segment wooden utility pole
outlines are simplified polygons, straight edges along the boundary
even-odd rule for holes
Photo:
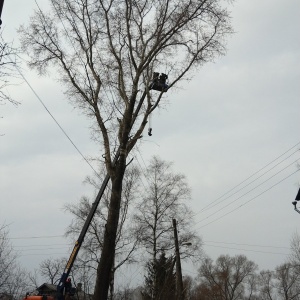
[[[177,224],[176,219],[173,219],[174,237],[175,244],[176,258],[176,300],[184,300],[183,293],[183,286],[182,275],[180,257],[179,246],[178,241]]]

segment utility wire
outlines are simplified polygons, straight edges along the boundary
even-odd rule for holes
[[[271,168],[266,171],[256,178],[236,191],[220,201],[213,203],[210,204],[210,207],[207,206],[206,209],[202,209],[199,213],[196,214],[199,214],[208,210],[223,202],[228,199],[235,195],[239,192],[246,188],[246,187],[250,185],[266,174],[285,161],[297,152],[299,151],[298,149],[295,151],[287,157],[276,164]],[[263,183],[272,178],[273,176],[270,177],[270,178],[263,182]],[[277,173],[275,175],[282,171],[287,168],[285,168],[283,169]],[[293,164],[297,162],[297,160],[292,163]],[[257,186],[254,189],[260,186],[261,184]],[[290,165],[286,166],[289,167]],[[252,188],[251,192],[253,190]]]
[[[32,254],[21,254],[20,257],[29,256],[44,256],[59,255],[66,255],[66,253],[44,253],[36,254],[38,253],[34,253]]]
[[[43,248],[27,249],[18,249],[17,251],[23,252],[28,251],[41,251],[50,250],[65,249],[70,248],[70,246],[67,246],[63,247],[58,247],[50,248],[52,247],[47,248]]]
[[[143,273],[142,275],[141,271],[144,267],[145,266],[141,266],[136,269],[138,270],[136,270],[131,274],[129,283],[130,285],[132,281],[139,275],[141,275],[141,278],[143,278]],[[128,278],[128,276],[129,275],[125,274],[126,276],[124,277]]]
[[[245,249],[229,247],[222,246],[218,246],[204,243],[204,246],[212,247],[217,248],[227,249],[238,250],[250,252],[260,253],[267,254],[284,255],[289,255],[289,253],[283,253],[273,252],[257,250]]]
[[[136,155],[135,157],[137,162],[139,166],[139,168],[141,172],[146,179],[147,181],[147,178],[144,173],[143,169],[140,163],[138,158],[137,157]],[[146,186],[142,178],[140,178],[140,180],[146,191]]]
[[[48,236],[36,236],[20,237],[12,237],[7,239],[11,239],[16,240],[21,239],[38,239],[53,238],[64,237],[64,235],[55,235],[51,236],[52,235]]]
[[[138,148],[134,149],[136,150],[140,157],[144,165],[144,167],[142,167],[137,156],[136,155],[136,159],[140,167],[141,172],[146,180],[149,187],[151,185],[148,178],[145,173],[146,170],[147,172],[147,167],[143,158],[141,154],[141,153]],[[145,189],[146,189],[146,187],[143,181],[142,182]]]
[[[69,247],[73,245],[73,243],[64,244],[60,243],[61,244],[37,244],[21,245],[14,245],[14,248],[18,248],[31,247],[47,247],[52,246],[50,247],[55,246],[62,246]],[[26,250],[28,249],[23,249]]]
[[[240,196],[226,205],[214,212],[209,215],[205,218],[199,221],[195,223],[197,224],[204,221],[217,213],[221,210],[225,209],[226,208],[235,202],[239,200],[250,193],[251,192],[267,182],[268,181],[292,165],[294,165],[298,160],[297,158],[297,160],[288,165],[284,168],[279,171],[271,176],[261,183],[245,193]],[[297,169],[296,173],[298,171]]]
[[[26,83],[36,97],[42,105],[47,112],[57,125],[70,142],[87,164],[88,164],[98,177],[99,177],[98,173],[89,162],[86,158],[73,141],[60,124],[44,103],[41,98],[37,93],[33,87],[26,78],[16,64],[14,63],[13,62],[9,55],[7,56],[10,62],[12,63],[19,74]],[[4,42],[3,38],[1,36],[2,41]]]
[[[197,272],[185,269],[186,268],[182,268],[182,272],[183,270],[184,272],[192,274],[197,276],[199,274]]]
[[[73,141],[60,124],[54,116],[50,111],[42,100],[29,82],[17,66],[15,63],[14,66],[20,75],[23,79],[34,94],[39,101],[50,116],[54,121],[65,136],[70,142],[79,154],[90,167],[99,178],[98,172],[93,168],[93,167],[87,159],[79,149]],[[11,62],[13,61],[9,58]]]
[[[37,93],[29,82],[20,70],[16,64],[14,64],[14,68],[15,67],[17,71],[26,83],[31,90],[42,105],[47,112],[57,125],[73,146],[84,160],[90,167],[93,170],[97,177],[99,177],[98,173],[93,167],[87,159],[79,149],[73,141],[60,124],[44,103],[41,98]],[[39,9],[40,11],[40,9],[36,1],[35,2]],[[10,57],[9,56],[9,60],[13,63]]]
[[[285,249],[290,250],[290,247],[286,247],[270,245],[247,244],[243,243],[236,243],[220,241],[213,241],[205,240],[203,242],[205,246],[209,246],[217,248],[224,248],[240,250],[265,253],[270,253],[274,254],[274,252],[257,250],[253,249],[244,249],[228,247],[227,245],[244,246],[251,248],[256,247],[260,248],[279,249]],[[43,245],[27,245],[13,246],[15,247],[24,248],[22,249],[17,249],[18,252],[35,251],[55,250],[60,249],[64,249],[69,248],[72,244],[47,244]],[[45,247],[43,248],[37,248],[31,249],[25,248],[27,247]],[[124,253],[128,251],[126,250],[122,250],[124,251],[119,251],[120,253]],[[140,246],[142,247],[137,247],[137,251],[139,249],[143,249],[144,247]],[[51,248],[54,246],[65,246],[63,247],[59,247]],[[214,244],[221,244],[219,245],[212,245]],[[38,253],[41,254],[43,253]]]
[[[249,200],[245,202],[239,206],[233,209],[225,214],[214,220],[200,227],[197,228],[200,229],[209,225],[217,221],[218,221],[228,215],[239,209],[260,196],[273,188],[290,177],[296,173],[300,171],[300,170],[296,170],[296,171],[287,176],[281,180],[274,184],[270,187],[259,194],[255,196]]]
[[[228,245],[242,246],[251,247],[267,248],[280,249],[286,249],[290,250],[292,248],[283,246],[267,245],[256,244],[242,243],[231,242],[217,241],[205,240],[202,242],[207,243],[212,243]],[[19,245],[15,245],[13,246],[17,248],[32,247],[46,247],[59,246],[63,246],[68,247],[73,245],[73,243],[69,243],[65,244],[59,243],[61,244],[39,244]],[[142,249],[145,247],[141,246],[139,246],[135,248],[138,249]],[[96,244],[91,244],[91,246],[94,246],[98,244]],[[124,249],[123,253],[125,251]],[[26,250],[28,249],[23,249]]]
[[[138,147],[137,146],[136,150],[139,154],[144,165],[146,171],[147,167],[147,166],[144,160],[140,151]],[[145,176],[146,178],[148,177],[146,176]]]
[[[218,241],[212,241],[206,240],[205,239],[204,244],[209,243],[225,244],[230,245],[244,246],[255,247],[270,248],[287,249],[291,249],[290,247],[286,247],[266,245],[251,244],[237,243],[228,242]]]
[[[212,205],[220,199],[222,198],[250,179],[267,167],[289,152],[300,144],[300,141],[293,146],[277,157],[254,173],[238,184],[222,195],[200,210],[197,214],[208,209]],[[291,154],[293,154],[299,150],[298,148],[296,151]],[[291,156],[290,154],[289,158]]]

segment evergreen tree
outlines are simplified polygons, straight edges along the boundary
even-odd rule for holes
[[[164,252],[162,252],[157,260],[149,260],[146,266],[147,274],[145,277],[145,285],[143,293],[143,299],[146,300],[150,299],[157,300],[170,300],[175,299],[176,283],[174,268],[175,260],[173,257],[167,258]]]

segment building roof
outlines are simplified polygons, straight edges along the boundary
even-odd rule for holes
[[[5,293],[0,293],[0,299],[3,300],[12,300],[13,298],[13,296],[9,294]]]
[[[57,285],[45,283],[43,284],[39,287],[37,288],[38,292],[40,290],[44,290],[45,288],[52,291],[56,291],[57,289]]]

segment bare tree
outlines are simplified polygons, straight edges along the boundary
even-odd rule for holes
[[[164,72],[170,75],[169,89],[175,87],[181,79],[185,78],[206,62],[211,61],[217,56],[225,53],[225,37],[232,32],[229,15],[221,0],[183,0],[179,1],[163,0],[98,0],[68,0],[64,1],[50,0],[52,10],[48,12],[38,10],[32,18],[28,27],[22,26],[20,30],[23,49],[30,55],[29,65],[38,70],[41,74],[45,73],[50,65],[55,67],[65,87],[69,99],[95,121],[93,138],[103,144],[106,169],[111,179],[111,192],[106,227],[95,290],[95,299],[107,299],[110,273],[113,266],[120,210],[123,178],[127,163],[126,158],[141,137],[149,116],[164,99],[165,84],[158,84],[153,81],[156,72]],[[156,94],[151,91],[155,84],[161,92]],[[116,165],[113,160],[118,148],[118,159]],[[162,82],[167,77],[162,76]]]
[[[15,71],[14,66],[16,63],[16,58],[17,50],[13,47],[11,43],[5,42],[2,36],[2,32],[0,32],[0,104],[4,104],[7,102],[9,102],[15,105],[16,105],[20,104],[12,98],[6,90],[6,87],[10,84],[10,80],[9,79],[16,76],[16,72]]]
[[[299,268],[292,265],[292,264],[288,263],[284,263],[276,268],[274,276],[277,283],[276,285],[277,291],[281,299],[285,300],[298,299],[300,298],[300,277]]]
[[[297,266],[294,266],[290,263],[285,263],[276,267],[275,271],[262,271],[260,274],[260,299],[265,300],[300,300],[300,274]]]
[[[59,258],[53,259],[55,258],[44,259],[40,264],[39,269],[40,276],[41,275],[45,281],[51,284],[55,284],[59,281],[60,277],[63,272],[64,267],[66,260],[65,258]]]
[[[261,300],[260,296],[259,298],[260,279],[259,275],[255,273],[252,273],[252,274],[248,276],[245,282],[245,289],[246,291],[244,299],[247,300]]]
[[[263,300],[271,300],[276,299],[276,290],[274,282],[274,278],[273,273],[272,271],[261,271],[260,274],[260,298]]]
[[[35,270],[30,271],[27,276],[28,276],[29,285],[28,288],[27,292],[35,291],[40,286],[39,277],[39,273],[38,269],[33,269]]]
[[[147,261],[150,254],[150,264],[156,265],[158,257],[164,254],[171,258],[175,264],[175,252],[174,231],[172,221],[175,218],[178,224],[179,233],[179,242],[181,257],[183,259],[190,258],[198,262],[202,256],[202,244],[201,240],[192,229],[192,225],[193,218],[191,210],[187,207],[187,201],[190,200],[190,190],[185,175],[175,173],[172,168],[172,163],[164,161],[157,157],[153,157],[145,171],[146,182],[141,193],[141,201],[137,206],[133,217],[134,231],[140,246],[144,248],[149,256],[142,259]],[[151,281],[153,285],[153,291],[159,290],[158,286],[157,277],[154,272]],[[189,248],[184,245],[189,243]]]
[[[195,296],[195,292],[194,290],[195,286],[195,282],[193,278],[190,276],[184,276],[183,281],[183,285],[184,299],[189,300],[193,300]]]
[[[292,237],[290,243],[291,252],[289,256],[289,262],[295,266],[298,266],[300,271],[300,237],[298,233],[296,232],[295,232]]]
[[[17,49],[14,48],[11,43],[6,42],[3,38],[1,28],[0,29],[0,106],[5,104],[10,103],[16,106],[20,103],[12,98],[7,89],[8,86],[13,84],[12,78],[17,77],[17,72],[15,71],[15,67],[17,63],[16,59],[17,55]],[[0,110],[0,119],[3,118]],[[4,135],[0,131],[0,136]]]
[[[200,238],[192,230],[192,213],[186,203],[190,198],[190,190],[185,176],[181,174],[176,174],[172,168],[172,163],[164,161],[157,157],[153,157],[150,162],[145,173],[146,179],[146,187],[143,189],[142,198],[137,207],[134,217],[135,231],[140,243],[151,256],[152,260],[155,261],[159,253],[164,252],[174,256],[174,241],[172,219],[176,218],[180,232],[179,237],[179,245],[190,243],[190,247],[181,247],[181,256],[183,259],[187,257],[194,258],[198,261],[202,255],[201,247],[202,245]]]
[[[15,253],[14,253],[11,245],[8,240],[8,232],[5,225],[0,226],[0,291],[1,291],[5,290],[8,283],[11,278],[12,269],[11,268],[15,263],[17,257]]]
[[[26,290],[28,286],[27,277],[26,271],[18,264],[17,258],[17,254],[14,250],[9,240],[8,233],[8,227],[5,225],[0,225],[0,294],[6,294],[13,297],[13,299],[17,299],[24,295]]]
[[[115,260],[112,268],[110,282],[110,299],[113,299],[114,289],[114,277],[117,270],[125,264],[132,263],[134,260],[133,255],[137,245],[137,238],[131,233],[130,228],[129,210],[137,198],[139,179],[139,170],[133,166],[126,169],[123,186],[122,195],[122,200],[120,210],[120,220],[118,227],[115,250]],[[103,245],[103,237],[105,228],[107,221],[107,213],[109,205],[109,195],[110,185],[107,191],[104,195],[102,201],[99,206],[91,223],[84,241],[80,255],[76,263],[77,269],[82,265],[89,268],[92,273],[96,271],[100,258],[99,249],[102,249]],[[65,210],[73,215],[74,219],[68,228],[66,234],[69,236],[77,238],[90,211],[93,203],[86,197],[82,197],[78,204],[69,204],[65,206]],[[99,191],[99,178],[94,178],[88,177],[86,181],[94,186]]]
[[[36,290],[40,285],[39,281],[41,277],[45,282],[56,285],[60,279],[64,269],[67,259],[65,258],[50,258],[45,260],[41,262],[39,268],[33,274],[29,274],[29,278],[33,287],[32,290]],[[92,293],[93,287],[91,286],[95,279],[95,270],[89,265],[91,264],[86,264],[86,261],[79,257],[74,266],[70,274],[72,285],[78,287],[78,284],[80,284],[80,288],[75,292],[79,293],[83,290],[83,295],[88,297]]]
[[[202,286],[202,292],[204,290],[206,299],[226,300],[243,299],[247,296],[247,290],[250,287],[246,286],[248,278],[253,276],[257,268],[257,265],[242,255],[231,257],[227,255],[222,255],[217,259],[215,265],[210,258],[205,259],[199,270],[199,275]],[[248,290],[248,294],[252,294],[252,291]]]

